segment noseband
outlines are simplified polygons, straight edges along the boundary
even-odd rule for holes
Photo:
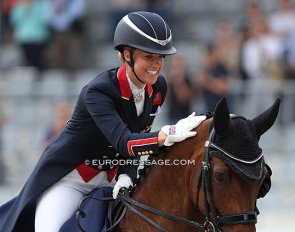
[[[213,143],[215,135],[214,128],[213,128],[208,139],[205,144],[204,160],[202,162],[202,166],[199,174],[197,186],[197,194],[196,199],[198,202],[198,195],[201,185],[203,190],[204,195],[205,217],[205,221],[206,219],[205,225],[207,225],[207,231],[214,232],[221,232],[220,227],[222,226],[240,224],[257,224],[257,214],[255,211],[251,212],[241,212],[229,214],[225,214],[221,216],[217,216],[217,211],[214,205],[211,180],[210,177],[210,149],[214,149],[219,151],[223,153],[223,154],[228,153],[217,145]],[[231,118],[243,118],[242,116],[232,115],[231,114]]]

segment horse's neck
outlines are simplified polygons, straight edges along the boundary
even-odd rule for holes
[[[145,204],[170,213],[195,220],[199,212],[196,205],[196,186],[198,179],[199,170],[203,159],[204,149],[204,144],[208,137],[209,122],[206,121],[198,133],[197,136],[180,143],[177,143],[164,154],[158,155],[157,160],[168,160],[170,165],[155,165],[151,166],[141,184],[137,188],[133,196],[133,198]],[[181,161],[185,162],[183,164],[175,165],[173,163],[174,160]],[[185,165],[184,164],[186,162],[192,162],[192,163]]]
[[[136,188],[135,192],[133,193],[132,198],[146,205],[168,213],[178,217],[184,218],[188,220],[200,222],[204,222],[204,216],[200,214],[196,200],[196,186],[198,179],[198,175],[204,151],[204,146],[205,142],[208,137],[208,128],[211,120],[207,120],[200,125],[197,129],[198,134],[194,137],[186,140],[180,143],[177,143],[164,154],[157,155],[157,159],[161,159],[170,160],[170,164],[176,159],[181,160],[193,160],[197,161],[194,165],[154,165],[150,167],[143,180]],[[142,231],[144,227],[144,231],[155,231],[155,228],[148,223],[141,220],[132,211],[128,210],[125,216],[116,229],[116,231]],[[175,231],[175,227],[179,231],[198,231],[196,228],[165,218],[138,208],[138,210],[155,222],[170,231]]]
[[[185,172],[184,167],[180,168],[176,166],[172,165],[166,166],[158,166],[154,165],[149,170],[141,184],[137,188],[132,197],[134,199],[144,204],[157,209],[161,211],[169,213],[176,216],[192,220],[196,219],[195,214],[195,207],[191,201],[191,199],[188,195],[188,191],[187,178],[183,176]],[[151,219],[156,221],[159,219],[158,215],[149,213],[145,211],[143,213],[148,215]]]

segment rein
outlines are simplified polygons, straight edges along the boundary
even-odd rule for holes
[[[141,203],[127,196],[122,193],[119,193],[119,198],[122,204],[126,207],[131,210],[136,214],[151,224],[162,232],[168,232],[168,231],[146,216],[132,206],[133,205],[140,208],[166,218],[183,223],[197,228],[203,229],[207,226],[205,224],[201,224],[197,222],[178,217],[174,215],[164,212],[154,208]]]
[[[133,205],[148,211],[167,218],[173,220],[198,228],[202,229],[206,228],[206,224],[200,224],[196,222],[181,218],[159,210],[141,203],[133,199],[129,195],[129,191],[125,188],[121,188],[118,194],[118,198],[124,207],[122,212],[120,216],[116,215],[116,219],[115,217],[114,222],[112,225],[103,232],[111,231],[115,228],[125,215],[127,209],[129,209],[152,225],[158,229],[162,232],[169,232],[139,211],[132,206]],[[80,215],[82,218],[86,218],[86,214],[81,208],[83,202],[87,199],[92,199],[102,201],[110,201],[108,213],[112,213],[112,208],[114,200],[112,197],[98,198],[87,196],[80,201],[76,215],[76,221],[79,228],[82,232],[87,232],[83,228],[80,222]],[[111,216],[112,215],[108,214],[108,218],[111,223]]]

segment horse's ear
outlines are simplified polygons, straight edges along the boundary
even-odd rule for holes
[[[255,127],[258,139],[260,139],[260,136],[264,133],[270,128],[271,128],[275,121],[277,117],[279,110],[281,99],[279,98],[277,98],[273,105],[265,111],[253,119],[251,121]]]
[[[227,136],[228,134],[231,130],[230,116],[226,98],[224,96],[217,104],[215,109],[213,121],[214,125],[215,133],[220,136],[223,137],[223,136]]]

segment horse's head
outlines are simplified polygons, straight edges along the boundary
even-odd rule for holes
[[[202,171],[199,179],[201,188],[205,191],[199,190],[197,196],[198,206],[200,210],[211,222],[217,230],[226,231],[241,231],[246,232],[255,231],[256,215],[256,202],[260,188],[267,174],[267,170],[262,150],[259,146],[259,139],[274,123],[277,117],[280,103],[279,99],[268,109],[258,116],[251,120],[246,119],[240,116],[230,115],[226,100],[224,97],[217,105],[209,132],[210,136],[205,146],[205,150],[204,159],[202,163]]]

